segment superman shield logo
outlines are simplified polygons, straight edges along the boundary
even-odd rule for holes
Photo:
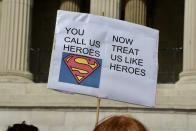
[[[68,83],[82,85],[97,88],[99,88],[100,77],[101,71],[101,67],[102,61],[101,59],[93,58],[85,56],[78,55],[67,53],[63,53],[60,72],[59,81]]]

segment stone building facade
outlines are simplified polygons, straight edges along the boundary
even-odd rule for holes
[[[0,0],[0,131],[5,131],[9,125],[26,121],[27,123],[36,125],[41,131],[92,131],[95,124],[96,110],[96,98],[80,95],[65,94],[50,90],[48,91],[46,82],[49,65],[53,36],[56,13],[56,9],[85,12],[94,14],[101,15],[145,25],[156,28],[160,30],[160,53],[164,48],[165,54],[159,54],[159,79],[161,79],[157,87],[156,104],[155,108],[150,108],[139,106],[108,100],[101,100],[100,119],[106,116],[114,114],[128,114],[134,116],[145,124],[150,131],[195,131],[196,127],[196,61],[196,0],[114,0],[47,0],[47,2],[43,0]],[[173,75],[177,74],[173,81],[170,81],[172,74],[169,72],[174,72]],[[182,57],[178,54],[180,49],[183,49]]]

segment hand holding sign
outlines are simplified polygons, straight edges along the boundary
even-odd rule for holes
[[[48,86],[48,88],[69,92],[84,94],[98,97],[105,98],[137,104],[149,106],[153,106],[155,103],[155,97],[157,78],[157,69],[158,31],[147,27],[105,17],[88,14],[70,12],[62,11],[58,11],[55,33],[55,43],[52,55]]]

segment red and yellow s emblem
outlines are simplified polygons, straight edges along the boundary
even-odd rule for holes
[[[65,65],[66,64],[74,77],[77,81],[79,83],[84,80],[84,79],[88,77],[100,66],[98,62],[94,59],[89,57],[77,55],[76,55],[71,54],[64,58]]]

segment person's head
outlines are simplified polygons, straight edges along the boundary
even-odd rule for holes
[[[98,124],[93,131],[147,131],[147,130],[143,124],[137,120],[131,117],[126,116],[122,115],[118,115],[120,116],[113,116],[105,119]]]
[[[14,124],[13,126],[9,126],[7,130],[8,131],[38,131],[38,128],[32,125],[28,125],[24,123],[26,122],[22,122],[21,124]]]

